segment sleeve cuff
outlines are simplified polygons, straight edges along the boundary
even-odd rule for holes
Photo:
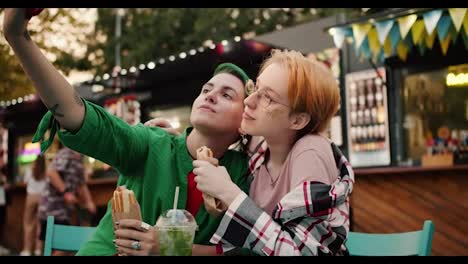
[[[248,198],[247,194],[245,192],[241,191],[236,197],[233,201],[228,208],[228,210],[236,211],[245,199]]]

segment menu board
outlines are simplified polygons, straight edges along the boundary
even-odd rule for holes
[[[389,165],[391,160],[390,154],[389,133],[386,80],[385,69],[381,68],[357,72],[346,74],[346,93],[348,144],[349,156],[351,165],[355,167],[376,166]]]

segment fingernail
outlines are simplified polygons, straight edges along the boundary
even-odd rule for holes
[[[115,225],[119,225],[119,221],[117,221],[116,220]]]

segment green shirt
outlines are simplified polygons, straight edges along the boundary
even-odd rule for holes
[[[64,145],[79,152],[102,161],[119,171],[120,175],[117,185],[126,185],[128,189],[133,190],[141,208],[142,217],[144,222],[154,225],[162,212],[172,208],[176,186],[179,186],[178,208],[185,208],[187,196],[187,175],[193,169],[192,160],[187,149],[186,138],[192,128],[188,128],[183,135],[174,136],[159,128],[145,126],[141,124],[130,126],[122,120],[110,114],[103,108],[84,100],[86,111],[84,122],[79,131],[73,134],[67,131],[57,131],[59,138]],[[93,237],[79,250],[78,255],[114,255],[116,251],[113,242],[114,236],[110,201],[107,210],[104,216],[101,220]],[[248,193],[247,170],[247,158],[245,154],[228,149],[220,160],[220,165],[225,166],[234,182],[244,191]],[[199,228],[195,236],[194,243],[209,245],[209,240],[216,230],[222,217],[215,218],[208,214],[202,205],[195,216]],[[50,111],[41,122],[37,132],[46,130],[42,127],[50,124],[57,126],[57,123],[50,122]]]

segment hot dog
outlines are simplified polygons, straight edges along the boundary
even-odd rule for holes
[[[113,192],[112,205],[112,216],[115,223],[121,219],[131,219],[142,220],[140,209],[140,207],[138,203],[132,190],[128,190],[125,186],[120,186]]]
[[[204,204],[207,211],[209,213],[214,216],[218,216],[224,211],[222,202],[215,198],[207,194],[203,193]],[[197,160],[202,160],[207,161],[214,165],[214,166],[218,166],[218,160],[214,158],[213,157],[213,152],[208,147],[204,146],[201,147],[196,150],[197,156]]]

